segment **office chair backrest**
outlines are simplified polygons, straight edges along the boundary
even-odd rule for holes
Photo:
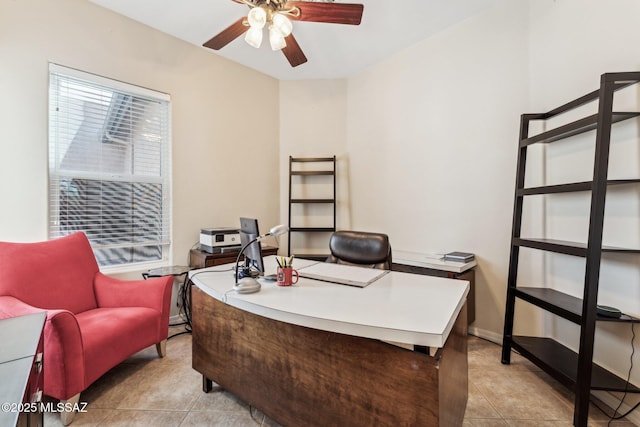
[[[392,254],[388,236],[385,234],[355,231],[337,231],[331,236],[329,244],[331,253],[326,262],[367,266],[378,269],[391,270]]]

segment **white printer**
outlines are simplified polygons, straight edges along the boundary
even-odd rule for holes
[[[221,227],[219,228],[207,228],[201,229],[200,236],[200,250],[210,253],[217,253],[238,250],[241,248],[241,242],[238,228]]]

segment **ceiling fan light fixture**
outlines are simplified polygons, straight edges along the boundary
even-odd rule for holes
[[[283,37],[288,37],[292,32],[293,26],[291,21],[284,15],[280,13],[274,13],[272,20],[272,25],[280,31]]]
[[[263,41],[265,26],[269,31],[270,45],[273,50],[281,50],[291,66],[296,67],[307,62],[306,56],[292,33],[292,20],[301,21],[351,25],[360,25],[364,8],[364,4],[348,3],[334,3],[334,0],[305,0],[301,1],[283,0],[231,0],[249,8],[248,14],[240,18],[228,27],[203,44],[203,46],[217,51],[224,47],[244,34],[245,41],[250,45],[256,48],[260,47]]]
[[[262,29],[265,25],[267,21],[267,12],[264,8],[260,7],[253,7],[250,11],[247,17],[249,23],[252,28]]]
[[[272,25],[270,28],[269,33],[270,44],[272,49],[274,51],[283,49],[286,45],[286,41],[284,36],[280,30],[275,26]]]
[[[252,25],[246,33],[245,37],[245,41],[251,46],[258,49],[261,45],[263,37],[263,33],[262,28],[256,27]]]

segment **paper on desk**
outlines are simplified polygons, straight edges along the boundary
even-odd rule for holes
[[[298,269],[299,275],[302,277],[342,284],[360,287],[365,287],[389,272],[390,271],[340,264],[320,262],[316,264]]]

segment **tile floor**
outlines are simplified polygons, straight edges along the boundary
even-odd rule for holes
[[[81,402],[88,402],[86,413],[76,414],[72,427],[88,426],[257,426],[274,427],[278,425],[223,390],[217,389],[208,394],[201,392],[201,376],[191,368],[191,335],[182,335],[169,340],[166,357],[159,360],[154,346],[137,354],[110,371],[81,395]],[[469,397],[463,426],[548,426],[559,427],[572,425],[572,397],[569,391],[524,359],[514,354],[511,365],[500,364],[500,346],[478,338],[469,336]],[[606,426],[609,420],[592,406],[590,426]],[[44,426],[61,426],[59,414],[46,413]],[[616,427],[633,426],[631,422],[619,421],[611,423]]]

